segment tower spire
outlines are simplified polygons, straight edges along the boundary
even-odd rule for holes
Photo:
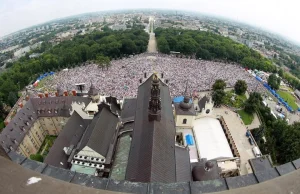
[[[183,110],[187,110],[191,108],[192,106],[192,104],[190,102],[190,97],[187,90],[188,85],[188,81],[187,79],[186,84],[185,91],[183,95],[184,95],[184,99],[183,100],[180,104],[180,106]]]
[[[149,121],[151,121],[155,120],[160,121],[161,117],[161,106],[160,91],[159,80],[157,74],[154,74],[152,78],[151,95],[149,102],[148,113],[148,117]]]

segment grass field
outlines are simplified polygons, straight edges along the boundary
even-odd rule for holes
[[[245,125],[247,125],[251,124],[254,118],[254,116],[250,114],[249,114],[243,110],[239,110],[238,113],[241,117],[241,118],[243,121]]]
[[[45,138],[45,139],[41,146],[39,152],[38,150],[38,154],[40,154],[45,158],[47,155],[54,142],[57,137],[58,136],[53,136],[47,135]]]
[[[245,94],[243,95],[235,95],[234,90],[233,90],[226,92],[226,95],[224,99],[224,104],[229,105],[227,106],[238,108],[242,108],[244,104],[244,103],[247,99]],[[234,97],[235,96],[233,101],[232,99],[233,95]]]
[[[297,110],[298,108],[297,104],[295,102],[295,98],[291,93],[286,91],[278,90],[277,92],[281,97],[283,99],[290,105],[288,106],[291,106],[293,110]]]

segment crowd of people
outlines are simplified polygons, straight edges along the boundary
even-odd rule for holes
[[[250,74],[245,69],[238,65],[221,62],[208,61],[183,58],[178,58],[173,56],[160,54],[149,54],[146,53],[119,60],[113,60],[108,68],[101,69],[97,64],[84,64],[75,68],[58,72],[45,81],[42,91],[55,91],[58,86],[65,90],[69,91],[76,88],[75,84],[82,83],[86,83],[86,91],[90,86],[92,82],[101,95],[107,95],[116,96],[117,98],[130,97],[136,97],[138,87],[140,84],[140,80],[145,81],[146,79],[144,75],[148,77],[155,72],[161,77],[162,73],[164,82],[168,82],[170,93],[172,97],[178,96],[184,93],[187,81],[189,81],[187,85],[189,93],[210,90],[216,79],[223,79],[226,83],[228,87],[233,87],[237,80],[245,80],[248,86],[248,92],[258,91],[259,92],[264,92],[265,88]]]

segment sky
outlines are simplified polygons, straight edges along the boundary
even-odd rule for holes
[[[186,10],[195,11],[200,13],[229,18],[237,21],[255,26],[281,35],[295,42],[300,43],[300,20],[299,13],[300,1],[294,0],[147,0],[149,1],[141,0],[0,0],[0,37],[11,33],[34,25],[39,24],[55,19],[78,14],[92,12],[110,10],[132,9],[145,8],[154,8],[178,10]]]

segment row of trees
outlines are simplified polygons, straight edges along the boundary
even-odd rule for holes
[[[260,128],[254,129],[252,133],[261,150],[263,154],[270,154],[274,163],[277,164],[283,164],[294,160],[300,158],[300,124],[299,122],[289,125],[285,120],[281,119],[276,119],[271,113],[270,108],[262,104],[262,98],[259,93],[254,92],[250,94],[250,96],[246,103],[245,107],[245,111],[251,113],[256,112],[262,122]],[[262,138],[264,135],[265,139]]]
[[[16,62],[6,71],[0,75],[0,104],[4,103],[13,106],[17,99],[17,92],[36,79],[40,74],[51,71],[56,71],[65,68],[71,68],[91,60],[101,62],[101,64],[107,64],[110,59],[115,59],[125,57],[134,54],[142,53],[146,51],[149,37],[147,33],[143,30],[139,28],[134,28],[130,30],[120,31],[113,31],[109,30],[102,32],[97,31],[83,36],[76,36],[73,40],[65,41],[47,50],[38,58],[31,59],[27,56],[21,58]]]
[[[272,63],[271,61],[263,57],[257,52],[249,48],[244,45],[237,43],[228,38],[209,32],[205,32],[189,30],[185,30],[170,28],[166,29],[158,28],[154,31],[157,37],[158,48],[160,52],[165,53],[170,53],[170,51],[176,51],[181,53],[185,55],[191,55],[204,59],[208,60],[215,59],[219,59],[239,63],[246,67],[253,69],[258,69],[270,72],[276,71],[276,67]]]
[[[226,95],[225,91],[226,85],[225,81],[221,79],[217,79],[219,80],[216,80],[212,87],[213,91],[212,95],[212,99],[214,102],[215,106],[217,106],[217,107],[224,103],[224,100]],[[235,84],[234,88],[235,92],[237,95],[241,95],[245,94],[245,93],[247,89],[247,85],[245,81],[243,80],[238,80]]]

